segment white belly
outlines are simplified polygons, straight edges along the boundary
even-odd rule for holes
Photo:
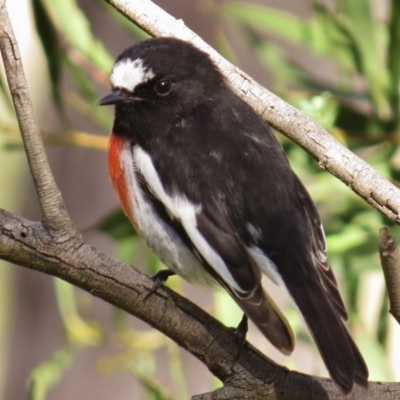
[[[166,266],[189,282],[196,285],[204,287],[218,287],[216,282],[206,271],[198,259],[173,229],[160,218],[149,201],[147,201],[145,195],[141,189],[139,183],[135,165],[132,165],[132,151],[128,143],[121,149],[120,156],[120,162],[125,173],[126,185],[130,193],[134,193],[134,197],[130,206],[135,219],[138,232],[147,244],[156,255]]]

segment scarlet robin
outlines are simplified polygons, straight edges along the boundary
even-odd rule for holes
[[[315,205],[301,182],[291,169],[286,157],[268,125],[242,100],[234,93],[208,55],[186,42],[171,38],[159,38],[141,42],[125,50],[116,60],[111,76],[112,92],[100,101],[99,105],[115,105],[115,118],[109,146],[108,161],[110,175],[123,209],[137,231],[169,270],[158,275],[162,281],[175,272],[193,284],[211,288],[222,286],[275,347],[285,354],[290,354],[294,347],[293,335],[288,322],[261,285],[261,277],[264,273],[274,282],[286,288],[304,318],[333,380],[347,393],[355,383],[367,387],[368,372],[365,362],[344,323],[347,313],[327,258],[325,236]]]

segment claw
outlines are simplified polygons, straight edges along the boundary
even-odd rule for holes
[[[248,319],[247,317],[244,313],[242,319],[237,327],[234,331],[235,334],[240,344],[240,347],[238,352],[235,358],[235,361],[237,361],[240,355],[241,350],[245,343],[248,330]]]
[[[146,295],[144,299],[145,300],[151,295],[157,291],[167,280],[170,276],[176,275],[177,274],[168,269],[164,269],[166,270],[160,270],[150,278],[153,280],[153,285],[149,292]]]

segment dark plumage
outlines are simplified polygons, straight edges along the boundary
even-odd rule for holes
[[[261,272],[265,273],[278,283],[284,284],[304,317],[332,378],[345,392],[349,392],[354,383],[367,386],[368,371],[364,361],[343,322],[348,318],[334,276],[327,261],[324,234],[315,206],[304,187],[292,170],[279,144],[266,123],[232,91],[208,56],[188,43],[173,38],[161,38],[139,43],[124,51],[117,59],[112,75],[113,93],[101,100],[100,105],[115,104],[115,120],[110,145],[109,166],[114,185],[127,215],[152,249],[170,269],[196,284],[212,286],[217,282],[227,290],[246,314],[272,343],[285,354],[291,353],[294,343],[291,330],[283,316],[261,286]]]

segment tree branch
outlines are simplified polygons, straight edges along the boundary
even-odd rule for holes
[[[379,246],[381,262],[384,273],[385,279],[390,305],[390,309],[389,311],[400,325],[400,257],[396,240],[390,233],[388,228],[385,227],[379,230]]]
[[[232,331],[190,302],[166,288],[162,288],[144,301],[153,284],[150,279],[124,263],[114,260],[85,243],[75,229],[66,211],[60,194],[55,184],[48,165],[44,149],[35,120],[18,50],[7,15],[4,0],[0,0],[0,46],[5,64],[9,83],[32,173],[38,193],[43,215],[43,223],[30,221],[0,209],[0,258],[39,271],[58,277],[77,286],[141,319],[162,332],[191,353],[206,365],[212,373],[224,382],[224,388],[210,394],[196,396],[196,400],[203,399],[260,398],[265,399],[345,399],[335,384],[326,379],[312,377],[288,370],[275,364],[247,343],[242,348]],[[400,392],[400,384],[396,383],[371,384],[369,391],[356,387],[346,399],[398,399]],[[252,81],[242,75],[241,85]],[[275,107],[264,105],[264,114]],[[150,2],[137,2],[146,8]],[[327,166],[334,162],[327,158]],[[257,93],[257,85],[251,90]],[[240,348],[240,357],[235,360]],[[160,21],[154,21],[157,27]],[[275,110],[273,114],[279,119]],[[292,118],[298,114],[292,113]]]
[[[10,91],[17,117],[30,169],[38,196],[43,218],[43,223],[52,231],[57,232],[57,236],[62,240],[61,233],[76,234],[76,230],[66,210],[61,194],[56,185],[47,160],[43,143],[37,123],[34,110],[26,80],[19,50],[9,18],[4,0],[0,0],[0,49]]]
[[[368,391],[356,386],[349,396],[344,396],[333,382],[327,379],[308,376],[289,370],[276,364],[246,342],[242,349],[233,330],[227,328],[194,304],[164,286],[144,301],[153,285],[151,279],[124,263],[114,260],[85,243],[78,237],[73,238],[62,244],[55,244],[48,230],[40,223],[29,221],[6,211],[0,211],[0,258],[13,262],[25,267],[58,277],[122,309],[146,322],[169,337],[192,354],[207,366],[212,373],[224,383],[225,387],[211,394],[195,396],[196,400],[211,399],[254,398],[287,400],[316,399],[398,399],[400,392],[400,383],[371,384]],[[236,359],[240,349],[240,357]]]
[[[185,26],[184,22],[173,17],[149,0],[105,0],[137,25],[153,36],[169,36],[178,38],[188,41],[209,54],[213,60],[225,74],[233,89],[265,119],[270,125],[301,146],[316,159],[321,167],[327,170],[341,180],[363,199],[390,219],[398,224],[400,223],[400,190],[380,175],[365,162],[340,144],[324,129],[304,114],[287,103],[257,83],[250,77],[229,62],[220,55],[191,30]]]

